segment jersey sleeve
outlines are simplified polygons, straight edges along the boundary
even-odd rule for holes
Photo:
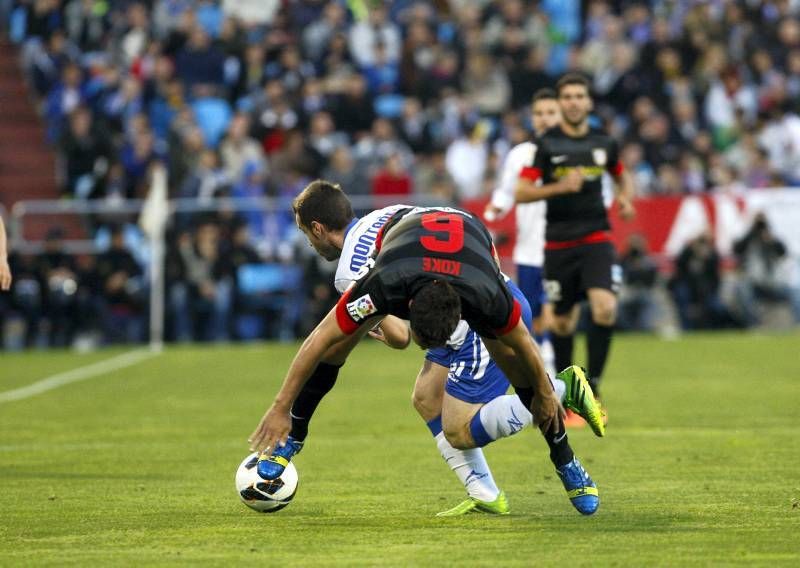
[[[619,158],[619,147],[617,142],[613,138],[609,140],[607,171],[611,174],[616,177],[620,175],[625,168]]]
[[[543,139],[539,139],[533,143],[536,149],[532,154],[529,161],[519,172],[519,177],[527,180],[535,181],[543,177],[543,173],[548,163],[549,152],[546,144]]]
[[[504,161],[498,181],[497,188],[492,192],[491,204],[501,210],[501,215],[505,215],[511,210],[515,203],[514,194],[514,190],[522,169],[532,164],[536,151],[536,144],[527,143],[516,146],[509,151]]]
[[[342,294],[337,303],[335,309],[336,320],[342,332],[348,335],[355,333],[368,319],[378,315],[386,315],[388,303],[382,291],[379,279],[376,274],[370,274],[355,282]]]

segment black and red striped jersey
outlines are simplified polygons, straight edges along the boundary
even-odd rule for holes
[[[555,196],[547,200],[547,216],[546,239],[550,241],[566,241],[575,240],[595,232],[609,230],[610,226],[603,198],[603,174],[607,171],[617,177],[622,171],[617,142],[599,129],[591,128],[585,136],[577,137],[568,136],[559,126],[549,130],[536,140],[537,150],[533,163],[521,171],[520,177],[534,180],[541,179],[543,184],[557,183],[570,170],[579,167],[583,169],[584,182],[579,193]]]
[[[472,214],[454,208],[409,208],[400,210],[386,224],[376,240],[376,254],[368,271],[345,292],[336,307],[337,322],[344,333],[353,333],[365,321],[373,316],[390,314],[407,320],[409,316],[409,302],[421,287],[435,280],[447,280],[460,296],[463,319],[482,336],[493,338],[505,333],[516,325],[520,309],[507,287],[493,256],[493,245],[490,234],[478,219]]]

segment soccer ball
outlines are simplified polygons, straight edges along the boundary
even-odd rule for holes
[[[236,489],[242,502],[250,508],[260,512],[270,513],[278,511],[288,505],[295,495],[298,485],[298,474],[294,465],[290,462],[280,477],[274,480],[267,480],[260,477],[257,472],[258,453],[252,453],[243,460],[236,473],[235,480]]]

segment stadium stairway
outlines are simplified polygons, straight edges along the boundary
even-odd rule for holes
[[[24,199],[58,199],[60,194],[56,180],[56,158],[54,150],[46,144],[44,122],[37,114],[34,102],[19,65],[19,50],[5,37],[0,34],[0,201],[10,213],[13,204]],[[65,219],[61,216],[49,218],[39,215],[31,222],[25,223],[25,239],[41,240],[51,226],[58,225],[63,227],[67,236],[74,237],[83,233],[78,219]]]

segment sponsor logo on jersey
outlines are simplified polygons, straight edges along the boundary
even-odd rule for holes
[[[592,153],[593,159],[596,164],[600,166],[605,166],[607,162],[607,151],[603,148],[593,148]]]
[[[393,215],[395,211],[390,211],[380,217],[365,229],[359,236],[352,253],[349,266],[351,272],[358,273],[366,266],[374,250],[375,241],[380,230]]]
[[[605,168],[600,166],[577,166],[580,167],[583,174],[584,179],[590,181],[594,180],[602,176],[605,171]],[[556,179],[560,179],[566,176],[569,171],[576,168],[571,166],[558,166],[553,171],[553,177]]]
[[[351,302],[347,303],[346,307],[353,320],[358,322],[377,312],[377,310],[369,294],[366,294]]]
[[[431,272],[456,276],[460,275],[462,266],[461,262],[452,260],[429,257],[423,257],[423,270],[427,272]]]

